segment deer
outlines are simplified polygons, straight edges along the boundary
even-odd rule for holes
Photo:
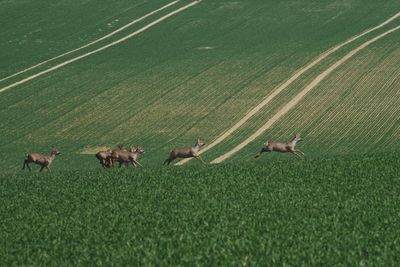
[[[95,157],[99,160],[102,167],[104,168],[108,168],[112,166],[111,156],[113,151],[112,149],[108,149],[105,151],[100,151],[95,154]]]
[[[125,149],[114,150],[111,155],[111,159],[119,162],[119,167],[121,167],[123,163],[126,166],[130,163],[136,167],[136,165],[142,166],[141,165],[137,160],[139,154],[143,154],[145,152],[144,151],[141,147],[141,145],[139,150],[137,149],[132,145],[130,145],[130,147],[129,152]]]
[[[109,164],[109,167],[112,167],[115,159],[116,161],[118,158],[119,153],[123,153],[128,151],[124,146],[124,144],[120,144],[116,147],[118,147],[118,149],[112,149],[110,154],[108,155],[107,156],[106,160]],[[114,153],[114,157],[113,155]]]
[[[170,153],[169,157],[164,161],[163,165],[167,164],[168,165],[174,160],[177,158],[195,158],[205,164],[206,164],[203,160],[198,153],[203,146],[205,146],[205,144],[199,137],[196,142],[192,147],[186,148],[174,148]]]
[[[274,142],[269,140],[265,142],[261,150],[260,151],[255,157],[256,158],[260,157],[262,153],[267,152],[278,152],[285,153],[289,152],[301,158],[302,159],[304,159],[304,153],[298,149],[296,149],[296,144],[301,141],[303,140],[300,136],[300,135],[296,133],[293,138],[290,142]]]
[[[138,159],[139,155],[143,155],[145,152],[141,145],[138,145],[138,146],[135,151],[131,153],[130,158],[130,162],[136,167],[137,165],[141,167],[143,166],[138,162]]]
[[[56,156],[61,154],[60,153],[54,146],[49,156],[47,156],[37,153],[31,153],[27,155],[26,154],[26,159],[24,160],[22,170],[26,167],[31,171],[29,164],[32,163],[36,164],[41,166],[40,172],[42,172],[45,167],[48,171],[51,171],[50,166],[56,157]]]

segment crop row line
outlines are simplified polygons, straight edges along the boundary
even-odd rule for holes
[[[400,12],[399,12],[382,23],[378,25],[359,34],[352,37],[346,41],[323,53],[316,59],[309,64],[299,70],[291,77],[284,83],[278,87],[261,102],[255,107],[249,111],[246,115],[230,128],[219,136],[199,153],[200,154],[204,153],[211,149],[223,141],[245,124],[248,120],[261,110],[261,109],[275,98],[279,94],[304,74],[322,61],[330,55],[339,50],[343,47],[359,39],[364,36],[381,28],[385,26],[400,17]],[[253,140],[247,139],[245,141],[235,148],[229,152],[221,156],[213,161],[215,163],[219,163],[223,161],[238,151],[249,143]],[[254,137],[260,135],[264,130],[265,126],[263,126],[254,134],[251,136]],[[191,158],[182,160],[174,165],[182,165],[187,163]],[[270,126],[266,127],[269,128]]]
[[[63,62],[45,70],[14,83],[11,84],[0,89],[0,93],[4,92],[12,88],[32,80],[53,71],[70,64],[79,60],[87,57],[102,51],[116,45],[121,43],[149,29],[167,19],[170,17],[175,15],[196,5],[202,1],[200,0],[196,0],[157,19],[138,30],[115,41],[96,49],[86,53]]]
[[[242,149],[254,140],[268,129],[277,121],[286,114],[302,100],[306,94],[307,94],[317,86],[328,76],[336,69],[355,55],[362,50],[367,47],[371,44],[392,33],[400,29],[400,25],[389,30],[366,42],[354,49],[322,73],[317,76],[314,80],[284,106],[274,115],[261,127],[254,133],[249,137],[231,150],[215,159],[210,163],[220,163],[224,161]]]

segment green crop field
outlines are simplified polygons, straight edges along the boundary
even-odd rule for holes
[[[358,159],[351,157],[304,161],[277,161],[270,165],[250,163],[246,165],[226,164],[211,167],[160,168],[124,169],[105,172],[100,170],[86,171],[56,171],[52,173],[25,175],[16,174],[0,175],[2,224],[0,230],[2,238],[0,254],[2,265],[58,266],[63,265],[108,265],[195,266],[246,265],[255,266],[395,266],[399,261],[400,244],[398,239],[400,218],[400,162],[398,153]]]
[[[2,235],[0,262],[5,265],[108,265],[112,263],[126,265],[395,265],[400,251],[397,238],[399,178],[400,125],[400,4],[398,0],[352,0],[314,1],[230,0],[174,1],[122,0],[105,2],[95,1],[0,1],[0,163]],[[102,170],[94,156],[95,152],[121,144],[142,145],[147,153],[139,159],[144,168]],[[172,148],[192,145],[199,136],[209,145],[202,155],[207,162],[220,161],[221,165],[204,165],[193,160],[180,167],[160,167]],[[255,161],[254,156],[266,140],[290,141],[293,133],[300,133],[304,140],[298,146],[307,156],[303,162],[292,155],[268,153]],[[21,171],[23,158],[30,152],[49,153],[53,145],[62,151],[52,166],[52,174]]]

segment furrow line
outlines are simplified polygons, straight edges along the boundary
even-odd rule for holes
[[[281,92],[285,89],[300,77],[306,72],[318,64],[323,60],[346,45],[351,43],[370,33],[375,31],[385,26],[400,17],[400,12],[399,12],[382,23],[378,25],[359,34],[352,37],[346,41],[334,47],[323,53],[316,59],[309,64],[298,71],[290,78],[286,82],[279,86],[259,104],[248,112],[246,115],[233,126],[217,138],[211,143],[198,153],[200,154],[204,153],[217,145],[223,141],[238,129],[272,100]],[[188,162],[192,158],[189,158],[180,161],[174,165],[182,165]]]
[[[400,25],[389,30],[366,42],[360,46],[354,49],[349,53],[326,70],[315,78],[312,82],[295,97],[290,101],[271,118],[267,122],[248,138],[244,141],[228,152],[217,158],[210,163],[220,163],[224,161],[228,158],[242,149],[262,134],[268,129],[277,121],[286,114],[300,102],[304,97],[308,93],[318,85],[329,75],[340,66],[351,58],[359,52],[373,43],[394,32],[400,29]]]
[[[197,0],[189,4],[167,14],[136,31],[107,45],[101,47],[97,49],[79,56],[66,61],[62,63],[43,71],[19,81],[0,89],[0,94],[12,88],[25,83],[36,78],[70,64],[84,58],[102,51],[106,49],[121,43],[149,29],[170,17],[179,13],[195,5],[199,4],[202,0]]]
[[[82,46],[64,53],[39,63],[35,65],[18,72],[8,76],[1,79],[0,78],[0,82],[4,81],[21,74],[39,67],[45,64],[65,56],[81,50],[88,47],[107,39],[114,35],[135,24],[173,5],[174,5],[180,1],[181,0],[177,0],[170,3],[139,18],[134,20],[127,24],[102,37]]]

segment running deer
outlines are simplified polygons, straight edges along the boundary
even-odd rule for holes
[[[31,163],[37,164],[41,166],[40,173],[45,167],[49,172],[50,170],[50,166],[56,157],[56,156],[60,154],[60,153],[57,149],[53,147],[50,156],[46,156],[36,153],[32,153],[27,155],[26,158],[23,163],[23,168],[24,170],[26,166],[31,172],[31,169],[29,165]]]
[[[142,166],[138,161],[138,159],[139,155],[143,155],[145,152],[141,145],[138,145],[138,146],[135,151],[131,153],[130,158],[130,162],[136,167],[137,165],[142,167]]]
[[[194,146],[193,146],[189,148],[176,148],[171,151],[170,154],[169,158],[168,158],[164,161],[163,165],[167,164],[168,165],[174,160],[177,158],[195,158],[201,161],[205,164],[205,163],[202,158],[197,154],[204,145],[205,147],[205,143],[199,138],[198,138]]]
[[[299,134],[295,134],[293,138],[290,142],[276,142],[268,141],[264,143],[264,145],[261,150],[255,157],[256,158],[260,157],[261,154],[265,152],[280,152],[284,153],[289,152],[301,158],[302,159],[304,159],[304,153],[298,149],[295,148],[296,144],[301,141],[302,141],[302,139]]]
[[[119,153],[123,153],[128,151],[124,146],[124,144],[120,144],[117,146],[118,148],[119,149],[115,149],[111,150],[111,154],[109,156],[108,154],[107,160],[109,163],[111,168],[112,165],[113,167],[114,161],[114,160],[118,160],[119,156]]]
[[[105,151],[100,151],[95,154],[95,156],[99,161],[102,167],[104,168],[108,168],[112,166],[111,156],[113,151],[110,149],[109,149]]]
[[[141,155],[145,153],[145,152],[141,145],[137,145],[139,146],[135,149],[133,145],[131,145],[128,154],[124,153],[120,154],[118,160],[120,163],[120,168],[122,164],[125,164],[127,167],[130,162],[134,167],[140,166],[141,167],[143,166],[138,162],[138,158],[140,154]]]
[[[139,154],[143,154],[144,152],[143,148],[140,145],[137,150],[133,145],[130,145],[130,147],[129,151],[128,151],[124,149],[115,150],[112,152],[111,159],[114,161],[118,161],[119,163],[119,167],[121,167],[124,163],[126,167],[130,163],[134,166],[136,167],[137,165],[141,166],[141,165],[137,160]]]

